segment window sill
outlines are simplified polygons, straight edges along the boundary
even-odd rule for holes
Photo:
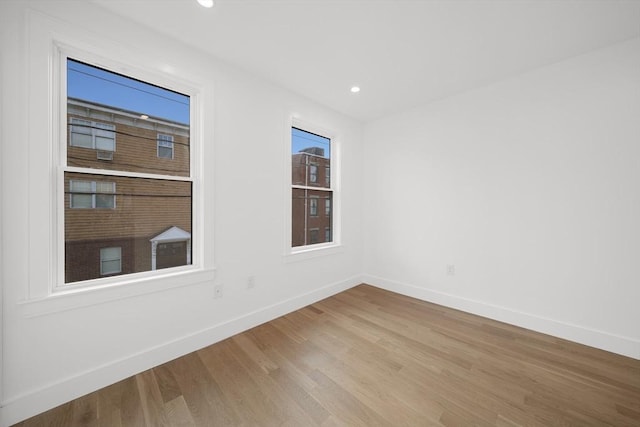
[[[289,253],[285,254],[285,262],[297,262],[320,257],[333,255],[344,252],[344,247],[340,244],[332,244],[328,245],[315,245],[292,249]]]
[[[100,286],[84,287],[74,287],[70,284],[70,289],[58,290],[45,297],[26,300],[20,303],[24,316],[28,318],[42,316],[89,306],[98,305],[110,302],[187,286],[202,284],[213,281],[215,277],[215,269],[196,269],[198,270],[178,271],[158,276],[151,276],[126,280],[115,283]]]

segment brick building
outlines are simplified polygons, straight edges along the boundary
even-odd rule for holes
[[[191,181],[179,179],[190,176],[189,125],[147,116],[69,97],[67,111],[68,119],[67,164],[71,171],[65,172],[65,283],[138,272],[191,264]]]

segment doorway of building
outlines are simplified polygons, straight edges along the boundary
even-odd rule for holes
[[[158,243],[156,257],[156,268],[159,269],[187,265],[187,246],[186,241],[176,242]]]

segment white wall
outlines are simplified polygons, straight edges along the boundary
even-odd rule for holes
[[[365,125],[365,263],[366,281],[382,287],[631,356],[640,359],[640,269],[640,40],[636,39],[605,48]],[[447,265],[455,265],[455,275],[447,275]]]
[[[140,28],[85,2],[22,2],[1,2],[0,21],[2,57],[2,147],[2,279],[4,299],[2,425],[8,425],[96,389],[347,288],[360,282],[362,267],[361,229],[362,145],[361,124],[282,89],[273,86],[146,29]],[[50,64],[49,51],[41,55],[44,35],[72,39],[75,33],[78,43],[110,43],[118,47],[122,56],[151,58],[147,66],[157,73],[169,72],[202,85],[205,122],[204,126],[205,236],[214,241],[207,244],[213,251],[214,280],[198,274],[177,288],[170,278],[158,292],[150,292],[148,286],[138,293],[116,288],[32,301],[32,289],[42,289],[39,278],[50,269],[46,247],[50,247],[47,212],[48,162],[49,105],[46,77]],[[283,165],[290,131],[286,123],[294,112],[299,118],[336,133],[342,148],[342,248],[327,255],[296,260],[284,256],[287,180]],[[223,299],[213,299],[213,283],[224,284]],[[256,276],[256,288],[246,289],[248,275]],[[39,27],[41,22],[55,29],[49,34]]]

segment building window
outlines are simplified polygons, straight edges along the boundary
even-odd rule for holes
[[[315,183],[319,180],[317,180],[318,170],[318,166],[314,164],[311,164],[309,167],[309,182],[311,183]]]
[[[115,197],[115,182],[74,180],[69,180],[70,208],[76,208],[93,209],[97,208],[114,209],[116,205]]]
[[[174,139],[172,135],[158,134],[157,137],[157,157],[161,158],[172,159],[174,158]]]
[[[65,192],[64,217],[65,283],[76,283],[117,274],[143,273],[152,270],[190,265],[192,257],[192,198],[193,180],[191,168],[190,131],[190,96],[147,82],[66,57],[67,149],[62,166]],[[116,134],[118,138],[118,156],[105,161],[104,153],[115,150]],[[86,148],[96,149],[99,153],[90,155]],[[99,261],[95,256],[97,249],[101,251]],[[110,247],[103,247],[106,240],[111,242]]]
[[[331,228],[329,227],[325,227],[325,242],[330,242],[332,240],[331,237]]]
[[[105,248],[100,248],[100,275],[110,275],[119,273],[122,271],[121,264],[122,257],[121,256],[121,247],[109,247]]]
[[[319,243],[319,229],[315,228],[316,229],[310,229],[309,232],[309,242],[310,244],[314,244]]]
[[[324,170],[326,174],[331,167],[332,157],[332,144],[330,138],[292,126],[291,142],[292,198],[291,244],[293,248],[322,243],[319,230],[332,226],[333,218],[331,208],[327,211],[327,200],[332,200],[334,191],[330,184],[325,180],[319,179],[318,172]],[[325,200],[325,210],[328,214],[323,216],[319,216],[319,200]],[[326,243],[332,240],[325,240]]]
[[[309,215],[313,217],[317,216],[318,214],[318,200],[317,196],[312,196],[309,200]]]
[[[330,216],[331,214],[331,200],[330,198],[326,198],[325,201],[325,216]]]
[[[75,118],[70,118],[70,131],[69,144],[74,147],[78,147],[101,150],[102,151],[115,151],[115,146],[116,136],[114,124],[105,123]]]
[[[330,173],[330,167],[325,167],[325,185],[328,187],[330,187],[331,182]]]

